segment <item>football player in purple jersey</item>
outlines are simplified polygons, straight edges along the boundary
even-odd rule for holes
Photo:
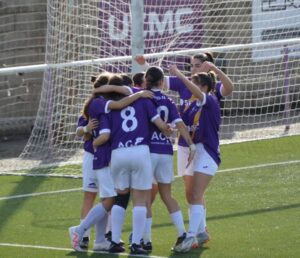
[[[86,102],[83,111],[87,119],[97,119],[99,123],[101,117],[112,109],[119,109],[124,107],[128,105],[139,98],[144,97],[152,97],[152,93],[144,91],[142,91],[126,97],[118,101],[106,100],[101,94],[97,93]],[[90,211],[84,220],[80,224],[79,226],[71,227],[69,228],[69,232],[71,240],[72,247],[76,250],[81,250],[80,244],[81,244],[85,231],[89,229],[93,225],[100,221],[106,216],[108,211],[110,210],[113,203],[111,198],[105,198],[102,202],[97,205],[92,209]],[[100,74],[94,81],[94,89],[99,87],[104,88],[104,92],[114,92],[124,94],[130,94],[131,92],[130,88],[126,87],[116,86],[108,85],[110,86],[103,86],[106,81],[106,74]],[[94,128],[93,134],[96,138],[101,128]],[[113,191],[108,193],[111,195]],[[104,196],[107,197],[112,197],[114,196]],[[108,158],[105,161],[107,162]]]
[[[208,52],[204,53],[201,53],[192,57],[191,60],[191,75],[198,73],[211,71],[215,72],[218,77],[219,81],[216,82],[214,90],[215,95],[219,101],[225,97],[230,95],[233,90],[233,84],[229,77],[216,66],[214,64],[214,60],[212,54]],[[192,178],[186,175],[188,172],[187,164],[187,160],[189,153],[189,149],[187,144],[183,138],[179,135],[178,143],[177,158],[177,167],[178,175],[183,177],[185,185],[186,193],[186,198],[188,202],[191,197],[191,188]],[[180,102],[179,111],[182,117],[184,113],[189,106],[196,98],[185,86],[185,84],[176,76],[165,76],[165,88],[174,91],[178,92],[180,98]],[[136,61],[145,69],[149,66],[143,56],[137,56]],[[200,119],[196,115],[195,120]]]
[[[122,194],[126,194],[131,189],[133,205],[133,229],[131,251],[132,254],[147,254],[140,244],[140,240],[144,231],[146,220],[146,210],[147,192],[151,189],[152,183],[152,171],[149,148],[150,138],[150,133],[149,128],[152,121],[164,134],[169,135],[171,132],[169,126],[162,121],[157,112],[154,104],[149,99],[140,99],[120,111],[114,110],[110,112],[107,116],[110,122],[111,130],[111,145],[112,149],[111,164],[111,168],[112,174],[117,191]],[[120,204],[114,205],[111,212],[112,220],[112,244],[116,247],[109,250],[112,252],[121,252],[125,250],[120,247],[120,238],[125,215],[125,208]]]
[[[189,230],[185,239],[176,251],[181,252],[186,252],[193,248],[200,246],[207,242],[210,238],[205,228],[205,211],[204,194],[211,180],[215,174],[221,161],[219,147],[219,130],[221,121],[220,102],[214,91],[215,87],[216,76],[214,72],[200,73],[193,75],[191,81],[186,78],[177,68],[175,65],[170,65],[170,72],[178,77],[186,86],[191,92],[196,99],[188,108],[184,113],[182,117],[184,122],[190,127],[194,143],[196,144],[196,155],[193,163],[187,169],[185,176],[189,178],[190,182],[188,189],[185,190],[189,192],[188,202],[190,206],[190,217]]]
[[[94,152],[92,142],[92,130],[98,126],[98,122],[95,118],[89,121],[82,115],[78,119],[77,129],[76,130],[76,135],[83,138],[84,142],[84,152],[82,165],[83,183],[83,188],[84,194],[80,217],[81,221],[85,218],[88,213],[93,206],[98,190],[98,186],[97,179],[93,170],[93,164]],[[84,233],[83,240],[79,246],[84,249],[88,248],[89,241],[90,235],[90,230],[88,230]]]
[[[176,200],[172,197],[171,190],[171,184],[174,179],[173,166],[173,147],[171,141],[161,133],[161,131],[154,125],[150,125],[150,149],[153,174],[154,179],[158,186],[160,196],[167,208],[172,221],[177,229],[178,237],[174,249],[185,238],[185,229],[183,217],[179,206]],[[196,149],[187,129],[178,112],[175,103],[167,96],[161,92],[164,82],[164,74],[161,68],[157,67],[150,67],[146,72],[145,77],[147,89],[155,93],[152,100],[155,104],[157,110],[162,120],[167,123],[175,126],[179,131],[188,144],[190,150],[187,162],[188,165],[193,159]],[[151,227],[152,223],[151,204],[152,203],[148,202],[148,216],[145,231],[143,238],[144,245],[144,249],[148,249],[152,250],[151,239]]]

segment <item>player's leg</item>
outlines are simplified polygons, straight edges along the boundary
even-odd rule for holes
[[[83,158],[82,173],[83,171],[83,189],[84,193],[82,205],[80,218],[80,222],[84,219],[93,206],[97,195],[98,189],[97,179],[95,175],[95,173],[93,169],[93,154],[89,153],[90,152],[85,152]],[[88,229],[84,234],[83,239],[80,243],[80,247],[84,249],[88,248],[90,236],[90,229]]]
[[[131,147],[129,148],[132,149],[132,157],[135,157],[135,159],[131,173],[131,186],[132,190],[133,212],[133,229],[131,251],[132,254],[147,254],[147,251],[143,249],[140,244],[140,240],[142,237],[146,223],[146,219],[147,209],[146,207],[147,203],[147,198],[149,198],[149,191],[152,187],[152,181],[153,177],[151,161],[149,147],[144,145],[139,146]]]

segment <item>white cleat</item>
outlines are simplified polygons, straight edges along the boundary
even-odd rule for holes
[[[99,243],[94,242],[94,245],[93,250],[96,251],[108,251],[110,249],[111,243],[111,242],[106,239],[105,240]]]
[[[77,226],[74,226],[69,228],[69,234],[71,242],[71,244],[72,248],[76,251],[83,251],[80,246],[80,242],[81,240],[79,235],[76,231]]]
[[[188,236],[190,237],[186,237],[182,242],[182,243],[175,247],[174,248],[173,250],[176,252],[180,253],[184,253],[188,252],[192,249],[198,248],[199,247],[197,238],[194,236]]]
[[[201,246],[209,242],[210,240],[210,235],[205,231],[196,235],[198,242],[199,246]]]

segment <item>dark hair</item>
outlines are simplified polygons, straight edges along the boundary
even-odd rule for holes
[[[112,74],[109,79],[108,83],[106,83],[110,85],[123,86],[124,84],[124,82],[123,75],[119,74]]]
[[[110,85],[119,86],[123,86],[124,84],[124,82],[122,74],[112,74],[108,83]],[[116,100],[118,100],[124,97],[124,95],[119,93],[114,92],[110,92],[110,93],[105,94],[105,96],[103,96],[107,99]]]
[[[214,63],[214,59],[213,54],[212,52],[205,52],[205,53],[207,57],[207,61],[212,62],[210,63]]]
[[[192,81],[196,83],[195,84],[203,86],[207,86],[208,88],[208,92],[214,91],[217,80],[216,74],[212,71],[209,71],[208,73],[203,72],[196,74],[192,76]]]
[[[131,87],[133,83],[132,79],[128,74],[124,73],[122,73],[121,76],[123,80],[123,85],[128,86],[130,86]]]
[[[91,81],[93,84],[95,82],[97,77],[95,76],[91,76],[90,82]]]
[[[103,72],[105,73],[101,73],[95,78],[93,82],[94,84],[93,83],[94,88],[98,88],[104,85],[108,84],[109,81],[111,76],[112,76],[112,74],[107,72]]]
[[[145,79],[145,72],[138,72],[140,73],[136,73],[133,77],[134,86],[136,86],[140,88],[141,88],[143,83]]]
[[[93,83],[93,87],[96,88],[98,88],[104,85],[108,84],[109,80],[110,80],[111,74],[107,72],[103,72],[105,73],[101,73],[97,76],[91,76],[91,82]],[[106,94],[97,93],[94,97],[90,97],[89,99],[85,101],[82,111],[82,115],[88,120],[89,119],[88,110],[90,104],[93,98],[95,97],[102,96],[100,95],[104,96]]]
[[[212,63],[214,63],[214,61],[213,54],[210,52],[204,52],[206,53],[201,53],[193,56],[194,59],[199,59],[202,63],[206,61],[208,61]]]
[[[146,88],[149,90],[155,87],[159,86],[159,82],[164,79],[164,74],[161,68],[153,66],[148,69],[145,74]]]

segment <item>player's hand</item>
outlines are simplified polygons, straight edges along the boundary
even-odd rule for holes
[[[169,65],[169,71],[171,75],[173,75],[178,76],[176,75],[180,74],[180,72],[177,67],[176,65],[172,64],[173,65]]]
[[[90,119],[88,122],[87,126],[86,126],[89,132],[91,132],[91,131],[99,126],[99,123],[97,119]]]
[[[138,55],[133,59],[140,65],[144,65],[146,62],[146,60],[144,56],[142,55]]]
[[[172,127],[172,125],[171,127],[168,123],[167,126],[163,133],[164,133],[164,135],[168,137],[172,136],[173,132],[174,134],[174,129]]]
[[[85,133],[83,137],[84,142],[85,141],[88,141],[92,139],[92,138],[91,134]]]
[[[207,73],[215,68],[215,65],[213,63],[206,61],[202,63],[200,67],[199,72],[203,72]]]
[[[141,90],[143,91],[139,91],[138,94],[140,94],[140,97],[145,98],[153,98],[154,94],[152,91],[146,90]]]
[[[193,144],[189,146],[189,151],[190,149],[188,160],[188,164],[187,162],[186,168],[189,167],[189,166],[194,158],[194,157],[196,153],[196,148],[195,144]]]

